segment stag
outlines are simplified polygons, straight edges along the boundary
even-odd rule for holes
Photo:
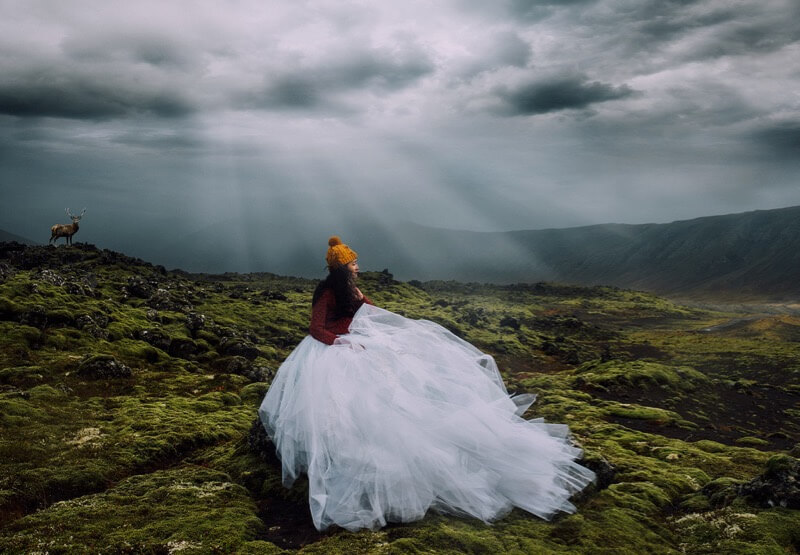
[[[69,208],[67,208],[66,213],[72,220],[72,224],[56,224],[51,227],[51,237],[49,242],[54,244],[60,236],[65,238],[65,244],[72,244],[72,237],[79,229],[79,222],[87,210],[84,208],[79,216],[71,215]]]

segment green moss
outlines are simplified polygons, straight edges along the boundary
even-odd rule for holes
[[[301,478],[291,490],[281,486],[281,467],[270,453],[265,461],[248,448],[247,434],[268,385],[218,371],[219,348],[225,337],[242,337],[257,345],[262,354],[253,364],[275,368],[307,333],[311,292],[317,282],[266,274],[210,276],[163,273],[144,263],[76,246],[58,272],[93,272],[101,298],[73,295],[36,277],[36,271],[20,270],[0,285],[0,517],[10,516],[0,531],[0,550],[67,552],[98,551],[276,553],[283,551],[268,541],[274,521],[259,522],[257,505],[278,500],[295,511],[299,527],[309,527],[307,485]],[[787,316],[761,318],[742,333],[697,333],[702,329],[741,317],[734,308],[723,312],[691,308],[648,294],[605,287],[586,288],[549,284],[499,286],[448,282],[396,283],[383,274],[364,272],[360,286],[379,306],[440,323],[496,357],[510,391],[533,391],[540,397],[526,415],[568,425],[592,465],[606,460],[614,469],[608,489],[594,488],[576,500],[579,512],[544,521],[517,509],[490,526],[474,520],[430,514],[420,522],[353,534],[337,530],[305,537],[301,551],[321,553],[659,553],[791,552],[797,549],[797,511],[754,509],[737,495],[739,485],[773,465],[774,446],[798,443],[800,428],[790,392],[800,390],[800,344],[796,340],[796,322]],[[174,299],[191,304],[206,317],[204,329],[189,332],[184,313],[161,309],[153,315],[147,299],[123,297],[122,290],[131,277],[155,281]],[[135,370],[129,379],[87,380],[75,372],[84,355],[106,353]],[[185,361],[138,339],[144,329],[158,329],[171,338],[191,339],[205,351]],[[780,419],[723,420],[738,409],[725,406],[739,394],[760,412],[780,404]],[[109,336],[75,321],[81,314],[97,315]],[[67,251],[37,250],[45,259]]]
[[[268,390],[269,384],[261,382],[257,382],[244,386],[239,394],[243,402],[255,406],[261,405],[260,404]]]
[[[628,404],[616,403],[605,408],[604,412],[610,416],[614,416],[633,419],[637,419],[655,421],[665,423],[675,422],[680,420],[680,416],[676,413],[657,408]]]
[[[690,550],[694,553],[711,554],[725,553],[774,554],[793,552],[800,541],[800,514],[796,511],[776,509],[764,511],[725,508],[719,510],[701,513],[692,513],[672,519],[672,524],[681,541],[680,547],[684,550]]]
[[[750,436],[747,436],[736,439],[736,443],[740,445],[749,446],[769,446],[770,442],[760,438]]]
[[[16,521],[5,529],[0,537],[0,548],[16,552],[48,551],[55,552],[115,551],[136,552],[182,551],[198,553],[229,552],[247,541],[255,539],[262,526],[256,515],[256,510],[245,489],[231,482],[226,474],[207,469],[189,466],[128,478],[105,492],[60,502],[34,514]]]
[[[582,365],[575,370],[576,377],[575,382],[578,387],[583,386],[604,389],[622,386],[641,387],[661,387],[673,392],[688,391],[694,390],[698,385],[707,383],[709,379],[703,374],[689,367],[671,366],[653,362],[641,361],[611,361],[605,362],[593,361]]]

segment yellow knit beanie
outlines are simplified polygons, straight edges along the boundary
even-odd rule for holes
[[[330,237],[328,242],[329,246],[326,257],[327,264],[330,269],[350,263],[358,258],[357,253],[348,246],[342,243],[341,239],[337,236]]]

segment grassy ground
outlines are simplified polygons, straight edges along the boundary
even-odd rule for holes
[[[378,305],[410,317],[434,320],[496,357],[510,391],[533,391],[539,396],[527,416],[568,423],[590,466],[602,471],[603,481],[576,500],[579,512],[546,522],[518,510],[493,525],[432,514],[415,524],[390,526],[378,532],[316,531],[310,523],[305,485],[283,489],[277,459],[254,440],[256,410],[277,367],[306,333],[314,281],[263,274],[207,276],[174,272],[87,245],[55,248],[0,245],[0,551],[15,553],[125,552],[130,553],[497,553],[794,553],[800,549],[800,510],[766,505],[742,493],[740,486],[800,454],[800,318],[792,308],[681,304],[644,293],[610,288],[582,288],[547,284],[500,286],[447,282],[397,283],[387,273],[365,272],[360,286]]]

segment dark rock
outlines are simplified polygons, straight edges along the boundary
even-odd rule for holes
[[[25,244],[19,243],[15,241],[10,241],[6,242],[0,242],[0,258],[6,259],[14,256],[26,250],[27,246]]]
[[[144,330],[140,330],[136,335],[137,338],[146,342],[152,346],[162,350],[166,352],[170,352],[172,340],[169,335],[161,330],[157,329],[146,329]]]
[[[478,307],[480,308],[466,307],[462,312],[462,314],[459,320],[472,326],[476,326],[487,321],[486,313],[485,309]]]
[[[54,271],[49,269],[44,269],[33,276],[33,279],[51,284],[51,285],[60,286],[64,284],[65,280],[61,275]]]
[[[44,306],[40,305],[36,305],[28,311],[21,313],[19,317],[19,322],[22,324],[27,325],[41,329],[43,329],[47,326],[48,320],[47,312]]]
[[[91,325],[84,328],[84,331],[89,334],[96,338],[101,339],[108,339],[109,335],[108,331],[96,325]]]
[[[247,436],[248,446],[250,450],[261,458],[268,461],[274,461],[276,458],[276,448],[267,434],[265,428],[260,419],[256,417],[252,424]]]
[[[146,318],[151,321],[160,323],[162,320],[160,316],[158,311],[152,308],[149,308],[146,312]]]
[[[64,284],[64,289],[67,293],[72,295],[89,296],[93,296],[93,291],[84,289],[84,287],[78,283],[73,281],[69,281]]]
[[[168,310],[178,312],[190,312],[193,308],[191,304],[187,299],[174,295],[166,289],[160,288],[159,287],[147,302],[150,307],[159,310]]]
[[[225,340],[221,343],[218,349],[221,354],[228,356],[240,356],[252,360],[261,355],[260,350],[251,343],[241,338],[233,337]]]
[[[188,329],[194,334],[199,330],[204,329],[206,322],[206,318],[203,314],[195,312],[189,312],[186,316],[185,320],[185,324]]]
[[[103,328],[107,327],[110,321],[109,316],[100,312],[95,312],[91,315],[96,325]]]
[[[102,314],[98,313],[94,315],[82,314],[75,318],[75,326],[80,329],[88,333],[94,337],[102,339],[107,339],[109,335],[107,331],[104,329],[108,323],[108,317]]]
[[[232,374],[244,375],[252,371],[253,365],[251,361],[241,356],[221,357],[213,362],[212,367],[217,371]]]
[[[616,467],[602,457],[598,458],[588,458],[580,461],[580,464],[595,472],[596,476],[595,487],[597,491],[602,490],[608,487],[613,483],[616,476]]]
[[[139,276],[132,276],[128,278],[126,286],[125,286],[129,294],[134,297],[145,299],[149,299],[155,292],[157,288],[157,283],[146,280]]]
[[[190,339],[186,338],[175,338],[170,341],[168,349],[169,356],[172,356],[186,359],[190,359],[200,352],[198,345]]]
[[[257,366],[253,368],[253,371],[249,377],[252,381],[257,382],[270,382],[274,378],[276,373],[275,369],[269,367],[263,366]]]
[[[78,329],[83,329],[90,325],[95,325],[94,319],[90,315],[86,314],[82,314],[75,318],[75,324]]]
[[[241,333],[241,337],[253,344],[255,345],[259,343],[259,338],[256,334],[251,331],[247,330],[245,330]]]
[[[266,382],[271,380],[274,376],[274,370],[268,367],[262,366],[254,366],[252,362],[246,358],[241,356],[231,356],[218,359],[211,365],[216,371],[244,376],[252,382]]]
[[[753,502],[763,507],[782,507],[792,509],[800,509],[800,460],[786,455],[778,455],[771,457],[767,463],[765,472],[748,483],[742,484],[739,488],[739,494],[747,497]]]
[[[238,331],[232,328],[213,324],[208,326],[209,331],[223,340],[239,336]]]
[[[8,264],[4,262],[0,263],[0,282],[4,281],[15,274],[15,270]]]
[[[516,318],[510,316],[506,316],[500,320],[499,325],[503,327],[507,327],[511,328],[515,330],[519,330],[521,325],[520,321]]]
[[[91,379],[102,379],[127,378],[132,376],[132,372],[131,368],[119,362],[112,355],[95,355],[87,358],[82,361],[77,371],[80,376]]]
[[[283,293],[269,290],[265,290],[261,292],[261,296],[266,299],[271,300],[287,301],[289,299]]]
[[[377,274],[377,278],[379,288],[383,288],[391,285],[395,283],[393,276],[389,271],[387,267]]]

